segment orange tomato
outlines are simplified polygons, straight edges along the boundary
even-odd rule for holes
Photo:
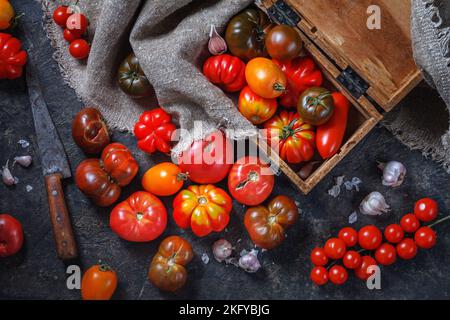
[[[256,94],[247,86],[241,92],[238,103],[238,108],[241,114],[251,122],[256,125],[261,124],[265,122],[271,118],[275,113],[277,109],[277,99],[266,99],[261,97]]]
[[[4,30],[10,28],[15,15],[14,9],[8,0],[0,0],[0,30]]]
[[[267,99],[273,99],[278,97],[286,91],[287,81],[285,74],[282,71],[273,61],[266,58],[254,58],[247,64],[245,73],[247,82],[252,91],[253,91],[260,96]]]
[[[187,180],[187,175],[181,172],[181,169],[176,165],[172,163],[168,162],[164,162],[156,165],[148,170],[144,175],[142,181],[142,185],[145,190],[155,195],[160,196],[169,196],[174,194],[178,192],[182,187],[185,180]]]
[[[94,265],[87,270],[84,274],[82,279],[81,288],[82,300],[109,300],[114,293],[117,286],[117,276],[116,272],[106,265]]]

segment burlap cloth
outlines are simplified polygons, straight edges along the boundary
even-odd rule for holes
[[[90,20],[89,38],[92,42],[92,49],[87,64],[76,61],[68,53],[68,46],[62,36],[62,29],[51,21],[51,14],[60,1],[42,0],[45,16],[45,27],[55,49],[55,58],[60,65],[64,77],[84,103],[99,108],[112,128],[131,132],[135,122],[143,110],[159,105],[171,113],[182,128],[191,130],[192,136],[183,136],[175,149],[177,153],[191,143],[192,139],[198,139],[219,127],[225,127],[236,130],[231,138],[239,139],[253,133],[253,126],[239,114],[232,100],[203,77],[199,67],[207,55],[206,45],[212,23],[222,32],[230,17],[252,3],[252,0],[112,0],[80,1],[79,6]],[[415,56],[427,79],[439,92],[446,104],[450,107],[450,48],[450,3],[446,0],[412,0],[412,21]],[[389,115],[384,123],[399,139],[411,148],[421,150],[424,154],[442,163],[450,173],[450,136],[447,110],[427,101],[418,101],[413,94]],[[133,49],[145,73],[153,85],[158,102],[154,98],[137,101],[126,96],[117,86],[116,73],[121,61]],[[197,120],[203,122],[203,131],[193,125]]]

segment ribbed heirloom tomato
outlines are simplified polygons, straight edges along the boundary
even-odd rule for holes
[[[155,196],[148,192],[140,191],[134,193],[126,200],[115,206],[110,215],[110,225],[112,230],[120,237],[125,240],[135,242],[147,242],[155,239],[162,234],[166,227],[167,223],[167,211],[162,202]]]
[[[261,97],[256,94],[247,86],[241,92],[238,103],[238,109],[243,116],[251,122],[256,125],[263,123],[272,117],[275,113],[277,109],[277,99],[266,99]]]
[[[94,265],[87,270],[83,275],[82,279],[81,288],[82,300],[109,300],[114,293],[117,286],[117,276],[116,272],[106,265]]]
[[[232,201],[229,195],[223,190],[212,185],[191,185],[186,189],[181,191],[175,198],[173,202],[173,216],[177,225],[182,228],[187,228],[191,227],[193,233],[200,237],[206,236],[212,232],[220,232],[228,225],[232,208]]]
[[[74,118],[72,122],[72,136],[77,145],[85,152],[89,154],[98,154],[102,152],[105,147],[109,144],[110,140],[109,132],[105,122],[100,112],[94,108],[83,108]]]
[[[187,180],[187,175],[181,172],[181,169],[176,165],[172,163],[168,162],[164,162],[156,165],[149,169],[144,175],[142,179],[142,185],[145,190],[154,194],[158,196],[169,196],[173,195],[179,191],[182,187],[185,180]]]
[[[223,55],[213,56],[207,59],[203,67],[203,73],[209,81],[227,92],[237,92],[246,86],[245,71],[245,63],[238,58],[227,54],[221,54]]]
[[[5,33],[0,33],[0,79],[14,79],[18,78],[22,75],[23,71],[23,67],[27,61],[27,53],[22,49],[22,45],[19,39],[13,37],[9,34]]]

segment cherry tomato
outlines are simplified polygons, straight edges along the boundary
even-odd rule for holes
[[[390,244],[386,243],[383,243],[375,252],[375,258],[378,263],[382,265],[390,265],[396,262],[396,250],[394,246]]]
[[[72,56],[73,57],[80,60],[84,59],[88,57],[90,52],[90,46],[86,40],[82,39],[77,39],[72,42],[69,47],[69,51]]]
[[[21,248],[23,244],[23,231],[21,223],[15,218],[8,214],[0,214],[0,258],[11,256],[17,253]]]
[[[278,25],[271,29],[265,38],[265,42],[267,50],[269,54],[273,59],[282,60],[291,60],[299,56],[303,47],[303,42],[299,34],[293,27],[285,25]]]
[[[397,244],[396,249],[397,253],[399,257],[405,260],[409,260],[414,258],[416,256],[417,252],[417,246],[414,241],[410,238],[406,238],[401,241],[401,242]]]
[[[427,198],[423,198],[416,202],[415,206],[414,211],[415,216],[421,221],[425,222],[429,222],[433,220],[438,216],[439,210],[437,202],[431,199]]]
[[[403,216],[400,221],[400,224],[403,230],[408,233],[414,233],[420,226],[420,222],[414,214],[407,214]]]
[[[53,13],[53,18],[54,22],[60,26],[65,28],[66,26],[67,20],[73,13],[72,9],[70,7],[66,6],[58,6]]]
[[[382,240],[382,234],[380,230],[376,227],[372,225],[368,225],[360,229],[358,235],[359,240],[359,244],[363,249],[370,250],[374,250],[378,248],[381,244]]]
[[[346,245],[344,241],[338,238],[332,238],[328,240],[327,240],[324,246],[324,250],[327,257],[334,260],[341,259],[344,255],[346,251]]]
[[[386,227],[384,231],[384,235],[387,241],[394,244],[398,243],[403,240],[404,236],[404,232],[400,225],[396,224],[392,224],[387,227]]]
[[[333,284],[340,285],[344,284],[347,280],[348,278],[348,274],[347,270],[343,267],[339,265],[333,265],[335,266],[331,267],[328,273],[328,277],[329,279]]]
[[[238,109],[242,115],[252,123],[256,125],[262,124],[271,118],[275,113],[277,109],[278,104],[276,99],[266,99],[261,97],[256,94],[247,86],[241,91],[238,102]]]
[[[320,286],[326,284],[328,281],[328,273],[327,269],[321,266],[317,266],[313,268],[310,274],[310,277],[311,279],[315,284]]]
[[[328,258],[323,248],[315,248],[311,253],[310,258],[312,262],[315,266],[325,266],[328,262]]]
[[[142,179],[142,185],[145,190],[149,192],[158,196],[169,196],[173,195],[179,191],[183,186],[184,181],[187,180],[187,175],[181,172],[181,169],[176,165],[172,163],[168,162],[164,162],[156,165],[149,169],[144,175]]]
[[[73,30],[65,29],[63,33],[63,36],[66,41],[70,43],[71,43],[76,40],[81,38],[82,37],[82,33],[81,32],[77,30]]]
[[[246,66],[245,74],[248,85],[254,93],[264,98],[269,99],[277,98],[285,92],[287,84],[287,80],[285,75],[277,65],[272,61],[268,59],[259,57],[252,60]]]
[[[117,285],[117,276],[116,272],[106,265],[94,265],[87,270],[84,274],[82,278],[81,288],[82,300],[110,300],[116,289]]]
[[[371,266],[376,266],[377,264],[375,260],[372,257],[368,256],[363,256],[362,259],[361,265],[357,268],[355,270],[355,275],[359,278],[363,280],[367,280],[371,275],[373,273],[369,273],[369,272],[368,268]]]
[[[414,240],[416,244],[419,248],[425,249],[429,249],[435,246],[437,237],[435,231],[430,228],[431,227],[424,226],[417,230],[414,236]]]
[[[84,15],[80,13],[74,13],[67,18],[66,24],[66,28],[70,30],[75,30],[81,33],[82,34],[86,32],[88,25],[88,20],[85,15]]]
[[[350,269],[354,269],[359,268],[362,262],[362,260],[361,256],[358,252],[354,251],[349,251],[347,252],[346,252],[343,258],[343,263],[346,268]]]
[[[358,241],[358,233],[354,228],[348,227],[344,227],[346,228],[341,229],[338,235],[339,238],[344,241],[347,247],[352,247],[356,245]]]
[[[274,176],[268,164],[264,164],[259,158],[252,156],[249,156],[242,158],[235,163],[230,171],[228,179],[228,188],[233,198],[234,198],[241,203],[250,206],[255,206],[260,204],[266,200],[272,192],[274,185]]]

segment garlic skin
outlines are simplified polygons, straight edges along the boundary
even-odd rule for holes
[[[208,44],[208,48],[209,52],[213,55],[219,55],[225,53],[228,49],[226,42],[219,34],[216,29],[214,25],[211,25],[211,29],[209,37],[210,37]]]
[[[240,268],[249,273],[256,273],[261,267],[261,265],[257,257],[258,251],[253,249],[251,251],[241,256],[238,263]]]
[[[390,211],[390,207],[386,202],[386,201],[384,197],[381,193],[377,192],[372,192],[361,202],[360,206],[360,210],[363,214],[372,216],[381,215]]]
[[[385,186],[394,188],[399,186],[403,184],[407,171],[405,166],[401,163],[397,161],[391,161],[387,163],[380,163],[378,167],[383,170],[382,183]]]
[[[14,158],[13,166],[17,163],[23,167],[29,167],[31,165],[32,161],[32,157],[29,155],[25,155],[27,156],[19,156]]]
[[[18,181],[11,173],[11,172],[8,167],[9,161],[8,159],[4,167],[3,165],[2,174],[2,180],[5,185],[10,186],[16,185]]]
[[[219,239],[221,240],[218,240],[214,243],[212,248],[214,257],[218,262],[222,262],[230,257],[232,253],[233,248],[230,242],[224,239]]]

